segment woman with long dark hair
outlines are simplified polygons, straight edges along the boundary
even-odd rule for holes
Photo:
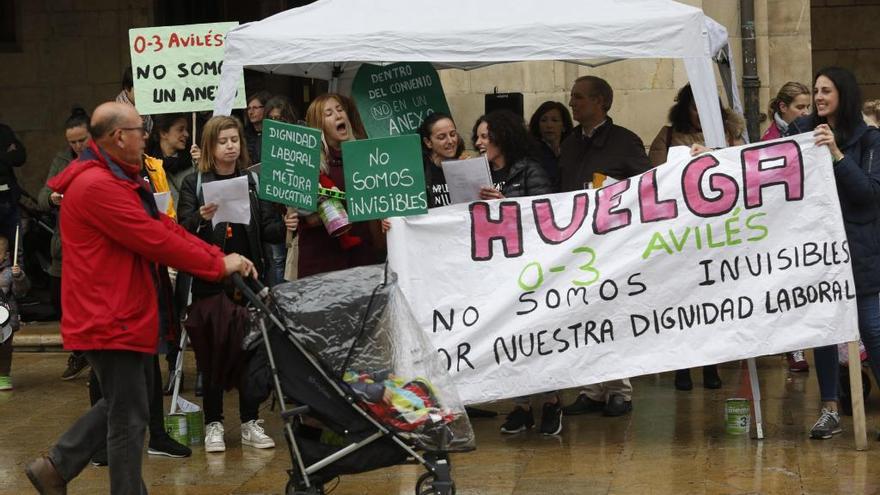
[[[649,154],[649,159],[651,166],[657,166],[666,162],[669,147],[682,146],[704,145],[705,142],[697,109],[691,86],[687,84],[681,88],[676,96],[674,105],[669,110],[668,119],[670,124],[661,128],[650,147]],[[744,127],[742,119],[735,113],[721,105],[721,111],[727,145],[732,146],[741,145],[745,143],[741,137]]]
[[[447,184],[442,168],[442,162],[460,159],[464,153],[464,143],[451,116],[438,112],[428,116],[419,127],[418,132],[421,138],[425,179],[427,188],[428,208],[450,205],[450,199]]]
[[[533,157],[530,137],[521,118],[509,110],[498,110],[479,117],[474,126],[472,136],[474,147],[488,159],[494,187],[483,187],[480,196],[486,200],[539,195],[552,193],[556,190],[543,168]],[[514,409],[508,414],[500,429],[501,433],[512,434],[524,431],[534,426],[534,417],[530,403],[530,396],[516,398]],[[544,394],[540,430],[545,435],[558,435],[562,429],[562,409],[558,394],[554,392]]]
[[[862,118],[862,103],[860,90],[854,75],[849,70],[838,67],[828,67],[817,71],[813,85],[813,109],[810,115],[797,119],[789,126],[788,135],[812,131],[815,138],[815,144],[828,146],[832,159],[836,184],[847,238],[850,248],[857,303],[859,331],[868,354],[869,362],[876,381],[880,382],[880,264],[880,247],[876,241],[880,236],[880,131],[866,125]],[[842,431],[838,410],[840,366],[836,346],[827,346],[814,349],[814,357],[822,404],[820,416],[810,431],[811,438],[826,439]]]
[[[484,187],[481,191],[481,198],[486,200],[539,195],[553,193],[556,189],[541,165],[534,158],[532,142],[521,118],[509,110],[498,110],[479,117],[474,126],[472,134],[472,140],[475,148],[488,159],[494,187]]]

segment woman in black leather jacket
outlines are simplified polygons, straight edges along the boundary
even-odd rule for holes
[[[509,110],[498,110],[480,117],[475,124],[472,137],[473,143],[480,153],[485,154],[490,164],[494,188],[483,188],[481,195],[482,199],[499,199],[507,197],[517,197],[541,195],[557,192],[542,166],[534,157],[534,146],[522,119]]]

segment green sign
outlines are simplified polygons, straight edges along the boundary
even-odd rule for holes
[[[426,189],[420,141],[417,134],[393,137],[342,142],[342,148],[346,190],[347,213],[351,221],[356,221],[422,214],[427,212]]]
[[[237,26],[237,22],[154,27],[130,29],[129,34],[136,109],[143,115],[213,110],[215,97],[218,89],[224,55],[225,36],[228,31]],[[246,104],[243,71],[238,74],[237,94],[233,104],[233,108],[244,108]]]
[[[421,122],[429,115],[435,112],[450,113],[438,74],[431,64],[426,62],[398,63],[386,66],[363,64],[359,69],[353,81],[352,94],[359,110],[369,137],[374,138],[416,133]]]
[[[317,208],[318,181],[320,165],[321,131],[316,129],[265,119],[263,123],[262,144],[262,160],[260,170],[259,198],[283,204],[314,212]]]

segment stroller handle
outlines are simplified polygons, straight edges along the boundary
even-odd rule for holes
[[[269,289],[259,281],[251,277],[244,278],[238,273],[233,273],[230,277],[233,283],[251,303],[258,306],[261,309],[265,309],[263,302],[263,299],[267,296]]]
[[[262,299],[267,296],[269,289],[257,279],[250,277],[244,278],[238,273],[233,273],[231,276],[232,281],[235,286],[245,294]]]

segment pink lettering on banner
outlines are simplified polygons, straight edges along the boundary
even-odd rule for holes
[[[517,257],[523,254],[523,237],[520,207],[517,202],[508,201],[499,203],[499,219],[493,220],[490,216],[489,204],[485,202],[475,202],[469,206],[471,229],[472,260],[477,261],[483,261],[490,260],[493,256],[493,241],[500,240],[504,251],[504,256],[508,258]]]
[[[559,244],[571,238],[582,226],[587,216],[588,211],[589,197],[587,193],[576,194],[572,199],[572,212],[571,219],[567,226],[561,228],[557,225],[551,200],[547,199],[542,199],[534,200],[532,204],[534,216],[538,229],[539,236],[548,244]]]
[[[678,214],[677,203],[674,199],[663,200],[659,200],[657,190],[656,173],[656,169],[651,169],[642,175],[639,180],[639,195],[641,222],[646,223],[677,218]]]
[[[601,235],[629,225],[631,221],[631,214],[629,209],[614,210],[620,205],[621,200],[620,195],[629,188],[630,182],[628,179],[599,189],[596,193],[596,205],[594,221],[594,232]]]
[[[709,190],[716,194],[714,198],[707,197],[703,192],[701,185],[704,174],[710,169],[719,166],[719,161],[711,155],[704,155],[693,160],[686,165],[682,178],[682,190],[685,202],[691,212],[700,217],[711,217],[724,214],[732,210],[737,201],[739,193],[739,187],[735,179],[728,175],[719,172],[709,176]]]
[[[746,208],[753,208],[762,206],[762,189],[767,186],[774,185],[784,185],[786,201],[798,201],[803,199],[803,185],[804,177],[803,162],[800,148],[794,140],[775,143],[748,148],[741,151],[744,176],[745,204]],[[782,161],[781,165],[769,166],[764,165]]]

